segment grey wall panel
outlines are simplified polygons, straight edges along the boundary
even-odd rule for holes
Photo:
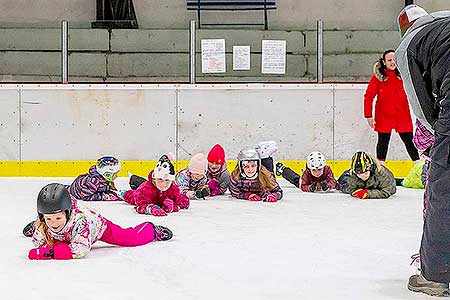
[[[214,143],[221,143],[227,151],[228,159],[234,159],[238,151],[245,146],[255,146],[260,140],[277,140],[280,148],[275,159],[303,160],[310,151],[321,150],[328,159],[348,160],[356,150],[366,150],[375,153],[376,135],[368,126],[363,116],[363,96],[366,84],[326,84],[322,85],[252,84],[219,85],[215,84],[189,85],[139,85],[135,84],[107,85],[40,85],[7,86],[0,86],[0,135],[1,145],[0,160],[92,160],[103,154],[113,154],[124,160],[152,160],[169,151],[176,153],[176,143],[179,142],[179,159],[189,159],[191,154],[201,151],[207,153]],[[398,136],[394,133],[388,156],[389,160],[397,159],[408,160],[408,156]],[[19,118],[23,126],[19,132]],[[21,102],[19,107],[19,91]]]
[[[19,94],[17,89],[10,87],[12,88],[1,89],[0,92],[0,160],[20,160],[20,149],[19,145],[20,141],[19,124]]]
[[[335,92],[335,141],[334,149],[335,153],[335,159],[340,160],[350,160],[353,153],[360,150],[367,151],[374,154],[376,153],[376,149],[377,133],[372,130],[368,125],[364,116],[363,107],[364,95],[367,85],[362,84],[356,85],[337,85]],[[390,144],[387,159],[390,160],[408,160],[409,158],[405,148],[397,134],[393,134]]]
[[[84,160],[95,159],[104,154],[113,154],[124,160],[150,160],[157,159],[161,153],[171,151],[175,152],[175,129],[176,115],[174,110],[176,93],[172,90],[122,89],[81,89],[35,90],[23,90],[22,98],[23,102],[23,160]]]
[[[259,89],[247,88],[243,84],[241,89],[203,89],[199,87],[195,89],[181,89],[179,99],[179,128],[180,158],[187,159],[190,154],[197,152],[207,152],[216,143],[220,143],[224,146],[229,159],[235,159],[238,152],[244,146],[255,146],[259,140],[276,140],[279,144],[279,151],[275,159],[304,159],[309,152],[318,150],[323,151],[326,156],[331,159],[333,141],[332,94],[331,85],[304,87],[300,89],[286,87],[278,89],[267,87]]]

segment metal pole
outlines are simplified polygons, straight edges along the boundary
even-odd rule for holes
[[[317,19],[317,82],[322,84],[323,80],[323,20],[319,19],[318,21]]]
[[[190,24],[190,69],[189,67],[190,82],[191,84],[195,84],[196,80],[196,21],[191,19]]]
[[[68,67],[69,69],[68,62],[68,38],[69,40],[68,33],[68,21],[64,19],[61,23],[61,79],[62,83],[68,83],[68,76],[69,72]]]

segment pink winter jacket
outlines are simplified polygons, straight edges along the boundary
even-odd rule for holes
[[[185,209],[189,208],[189,199],[185,195],[181,194],[178,186],[173,182],[171,186],[167,191],[162,192],[154,185],[152,181],[152,177],[153,171],[148,174],[148,181],[143,183],[135,190],[130,190],[124,193],[124,200],[128,203],[136,206],[136,211],[139,212],[151,211],[146,209],[148,205],[149,206],[156,205],[163,207],[163,201],[168,198],[174,202],[175,207],[174,211],[178,211],[178,208]]]
[[[69,244],[71,249],[73,258],[81,258],[87,255],[94,243],[102,237],[107,227],[107,220],[96,212],[88,209],[73,208],[69,219],[64,228],[60,232],[55,233],[48,228],[48,234],[56,240]],[[35,230],[33,237],[33,242],[36,247],[48,246],[45,240],[39,231]]]

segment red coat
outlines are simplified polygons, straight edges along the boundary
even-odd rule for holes
[[[172,199],[176,207],[174,211],[176,211],[180,208],[189,208],[189,202],[188,198],[184,195],[180,193],[179,188],[174,182],[167,191],[161,192],[157,187],[153,185],[152,180],[152,171],[148,176],[149,180],[143,183],[135,190],[130,190],[124,193],[124,200],[128,203],[136,206],[136,211],[145,211],[145,207],[150,204],[159,205],[157,206],[163,207],[163,201],[167,198]]]
[[[375,106],[375,114],[374,118],[375,122],[375,131],[382,133],[390,133],[393,128],[400,133],[413,131],[413,127],[407,98],[404,90],[402,80],[397,76],[396,71],[386,70],[386,77],[383,81],[381,73],[377,73],[377,63],[374,68],[375,72],[370,81],[364,96],[364,116],[368,118],[373,116],[372,109],[373,100],[377,95],[377,100]]]

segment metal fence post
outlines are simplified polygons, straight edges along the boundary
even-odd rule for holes
[[[317,19],[317,82],[322,84],[323,80],[323,20],[319,19],[318,21]]]
[[[68,83],[69,66],[68,65],[68,38],[69,40],[68,31],[68,21],[66,20],[62,20],[61,25],[61,79],[62,83]]]
[[[190,24],[190,63],[189,72],[190,82],[191,84],[195,84],[196,80],[196,21],[191,19]]]

